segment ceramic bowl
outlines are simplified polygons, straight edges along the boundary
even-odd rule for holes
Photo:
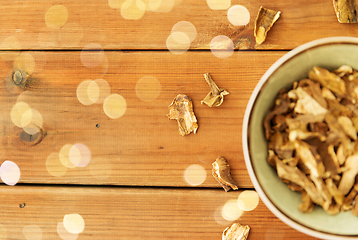
[[[261,78],[253,92],[250,99],[245,113],[243,127],[243,148],[245,161],[251,180],[261,199],[274,215],[293,228],[306,234],[315,237],[325,239],[358,239],[358,217],[354,216],[350,211],[346,212],[341,212],[337,215],[332,216],[328,214],[319,206],[315,206],[311,213],[301,213],[298,207],[301,202],[301,194],[290,190],[278,177],[274,168],[269,165],[266,160],[268,152],[267,142],[264,136],[263,120],[270,110],[277,95],[280,89],[284,88],[291,89],[294,81],[297,81],[307,77],[309,71],[315,66],[326,68],[330,70],[335,69],[345,64],[358,70],[358,38],[350,37],[330,37],[316,40],[302,45],[294,49],[286,54],[273,64]]]

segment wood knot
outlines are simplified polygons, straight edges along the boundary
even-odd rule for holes
[[[18,94],[23,92],[29,85],[30,75],[26,72],[22,70],[18,69],[15,69],[9,73],[5,79],[5,84],[7,88],[11,93]]]
[[[27,144],[28,144],[31,146],[33,146],[39,144],[43,139],[46,135],[46,133],[42,127],[33,126],[33,128],[37,128],[36,131],[33,132],[24,130],[20,133],[20,139]]]
[[[17,86],[21,86],[21,85],[25,84],[29,76],[26,72],[21,70],[15,69],[12,74],[12,79],[13,83]]]
[[[10,138],[11,145],[18,147],[29,147],[34,146],[42,142],[42,141],[47,134],[45,130],[41,127],[35,126],[31,126],[38,129],[32,129],[37,131],[29,131],[29,129],[24,129],[16,127],[13,128],[13,133],[11,137]]]

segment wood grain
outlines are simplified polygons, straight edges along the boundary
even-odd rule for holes
[[[249,24],[243,27],[235,27],[228,21],[227,10],[210,10],[206,0],[174,0],[175,6],[168,12],[146,11],[139,20],[124,19],[120,9],[111,9],[108,0],[48,0],[1,0],[0,5],[0,138],[0,163],[6,160],[14,161],[20,168],[21,176],[18,187],[1,186],[0,238],[13,239],[35,239],[27,236],[25,231],[37,229],[44,239],[60,239],[56,228],[66,214],[79,213],[86,223],[84,232],[79,234],[78,239],[220,239],[222,231],[232,223],[221,221],[220,210],[227,200],[236,199],[243,189],[253,189],[243,157],[241,129],[246,105],[255,86],[267,69],[289,50],[309,41],[329,36],[358,36],[356,24],[338,24],[331,1],[313,0],[296,1],[264,0],[252,1],[232,0],[231,5],[244,5],[251,14]],[[251,226],[249,239],[314,239],[294,230],[275,217],[261,201],[256,209],[245,213],[236,221]],[[112,93],[121,95],[127,103],[126,112],[121,118],[111,119],[105,114],[102,103],[84,107],[75,96],[78,85],[88,79],[104,79],[109,83]],[[91,152],[91,160],[86,167],[67,168],[63,176],[55,177],[46,169],[46,160],[52,154],[57,155],[65,144],[84,143]],[[179,92],[192,98],[199,125],[198,132],[185,137],[179,136],[177,123],[167,118],[168,106]],[[35,140],[14,124],[10,118],[11,110],[17,101],[25,101],[43,117],[43,137]],[[197,34],[188,52],[178,55],[169,52],[166,42],[174,25],[180,21],[189,21],[195,26]],[[260,6],[281,11],[281,16],[270,31],[263,45],[256,45],[253,34],[255,18]],[[241,190],[226,193],[211,175],[212,164],[218,156],[224,156],[230,164],[232,176]],[[220,108],[210,108],[200,103],[210,90],[203,76],[208,71],[219,87],[225,87],[230,93]],[[212,38],[223,34],[232,40],[235,49],[256,51],[235,51],[231,57],[220,60],[209,51]],[[160,84],[150,90],[154,92],[160,90],[160,94],[151,101],[142,101],[135,92],[138,81],[145,76],[155,77]],[[206,180],[198,186],[192,186],[184,180],[185,169],[194,164],[202,165],[206,173]],[[53,18],[55,25],[64,20],[63,24],[53,28],[44,20],[50,8],[59,4],[66,8],[68,15]],[[15,68],[32,72],[25,84],[15,85],[11,77]],[[100,51],[90,52],[81,51],[90,45]],[[17,56],[23,56],[27,64],[17,62]],[[140,0],[148,7],[149,0]]]
[[[171,189],[127,188],[52,187],[29,187],[19,186],[15,187],[1,186],[0,191],[2,198],[0,205],[2,210],[0,224],[5,227],[8,239],[24,239],[23,227],[31,225],[41,229],[43,239],[60,239],[57,232],[57,223],[62,222],[65,215],[76,213],[81,215],[85,223],[85,230],[79,234],[78,239],[193,239],[220,239],[222,231],[232,223],[220,218],[220,208],[230,199],[236,199],[240,192],[234,192],[226,193],[222,190]],[[251,226],[249,239],[314,239],[292,229],[278,219],[260,202],[257,208],[249,212],[245,212],[236,222]],[[20,209],[19,205],[25,203],[25,207]]]
[[[74,52],[39,52],[45,56],[39,57],[37,52],[30,52],[37,59],[47,59],[40,70],[34,72],[29,79],[27,87],[15,90],[7,85],[12,68],[11,62],[0,62],[1,76],[4,80],[0,89],[0,99],[1,107],[0,122],[2,126],[1,150],[0,161],[9,160],[16,162],[20,168],[22,173],[20,183],[105,184],[152,186],[185,186],[189,185],[183,180],[184,169],[193,164],[203,165],[207,173],[207,178],[202,187],[220,187],[211,174],[212,164],[218,156],[224,156],[230,164],[233,177],[240,187],[252,187],[243,158],[241,132],[243,117],[246,105],[253,89],[260,78],[273,62],[284,54],[280,52],[235,52],[232,57],[223,60],[217,58],[209,52],[187,53],[178,56],[168,52],[105,52],[108,64],[104,73],[103,66],[88,68],[83,66],[80,59],[80,52]],[[110,84],[111,92],[122,95],[128,104],[125,115],[118,119],[111,119],[103,112],[103,104],[96,104],[89,106],[82,105],[76,97],[77,86],[84,80],[102,78]],[[88,167],[68,169],[64,177],[52,177],[45,167],[46,158],[53,152],[58,153],[65,144],[84,143],[92,152],[92,159]],[[35,145],[24,142],[19,138],[21,131],[11,122],[10,111],[18,99],[25,102],[42,114],[44,130],[47,134],[40,143]],[[199,125],[198,132],[184,137],[179,135],[176,120],[170,120],[165,116],[169,113],[168,106],[179,92],[192,98]],[[227,89],[230,93],[225,99],[223,104],[217,108],[210,108],[199,103],[210,90],[203,76],[206,71],[210,73],[218,85]],[[157,78],[161,86],[160,97],[150,102],[141,101],[136,94],[135,87],[140,78],[148,75]]]
[[[123,18],[120,9],[114,9],[110,8],[107,0],[54,1],[44,1],[40,0],[24,1],[3,0],[0,4],[0,9],[2,13],[0,17],[0,28],[2,32],[0,39],[0,44],[8,37],[16,37],[21,44],[15,46],[24,49],[81,49],[88,44],[93,43],[99,44],[106,49],[167,49],[166,42],[174,25],[180,21],[189,21],[194,25],[197,31],[197,36],[191,45],[191,49],[210,49],[210,43],[213,38],[219,35],[225,35],[232,39],[236,49],[291,49],[304,43],[318,38],[334,36],[357,36],[358,30],[355,24],[339,24],[335,15],[332,1],[313,0],[298,1],[290,0],[286,1],[274,0],[268,2],[263,0],[255,1],[233,0],[231,6],[238,4],[246,7],[251,15],[249,24],[244,27],[235,27],[228,21],[227,10],[211,10],[205,0],[175,0],[176,4],[170,12],[159,13],[147,10],[139,20],[128,20]],[[253,34],[254,22],[260,6],[281,11],[281,17],[270,31],[266,41],[261,45],[256,45]],[[50,7],[59,4],[65,6],[68,11],[68,18],[65,25],[57,29],[46,26],[45,15]],[[7,45],[0,45],[1,49],[10,49],[15,47],[14,43]],[[149,1],[142,0],[145,4]]]

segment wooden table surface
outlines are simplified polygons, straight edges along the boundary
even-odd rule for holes
[[[147,0],[61,0],[1,0],[0,5],[0,74],[2,81],[0,85],[0,164],[7,160],[15,163],[20,168],[21,178],[15,186],[0,185],[0,239],[221,239],[222,231],[234,222],[251,226],[249,239],[314,239],[289,227],[273,215],[261,201],[254,210],[245,212],[238,219],[230,221],[222,219],[221,209],[229,199],[237,199],[241,192],[253,189],[243,158],[241,131],[246,104],[257,82],[273,63],[290,50],[308,41],[331,36],[358,36],[357,24],[339,24],[331,1],[317,0],[261,0],[253,1],[168,0],[156,10],[161,1]],[[80,83],[88,80],[103,79],[109,84],[110,92],[126,103],[123,116],[113,119],[105,113],[103,103],[88,105],[81,104],[76,93]],[[191,96],[199,126],[197,133],[184,136],[179,135],[176,121],[167,119],[168,106],[178,93]],[[23,131],[22,126],[17,126],[10,115],[17,102],[24,102],[42,118],[42,133],[34,135]],[[255,44],[254,31],[255,19],[260,6],[281,11],[281,16],[269,32],[266,40],[262,45]],[[232,176],[240,187],[238,191],[225,192],[211,174],[212,164],[218,156],[224,156],[230,164]],[[196,37],[180,46],[189,47],[188,51],[173,52],[168,42],[173,26],[182,21],[190,22],[196,29]],[[91,157],[84,167],[57,165],[64,146],[72,146],[80,143],[91,152]],[[219,87],[224,87],[230,92],[220,107],[214,109],[200,103],[210,90],[202,74],[209,72]],[[58,230],[67,214],[80,214],[86,226],[78,235]],[[220,35],[231,39],[235,50],[227,56],[219,57],[211,51],[211,40]],[[236,5],[243,5],[250,13],[249,23],[244,26],[235,26],[228,20],[228,9]],[[185,179],[187,168],[192,166],[203,169],[202,182],[192,185]],[[25,84],[16,85],[11,79],[14,68],[30,73]],[[214,2],[227,3],[221,10],[211,9]],[[144,78],[149,81],[149,87],[140,88]]]

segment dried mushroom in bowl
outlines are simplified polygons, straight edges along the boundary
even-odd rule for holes
[[[275,168],[279,177],[293,191],[302,192],[302,203],[298,207],[303,212],[311,212],[314,205],[319,205],[328,213],[333,215],[343,211],[352,210],[353,215],[358,215],[358,175],[358,143],[357,139],[358,123],[358,71],[347,65],[344,65],[332,71],[316,66],[308,73],[308,78],[295,82],[291,90],[282,89],[275,100],[273,108],[267,115],[264,120],[265,136],[268,141],[268,163]]]

